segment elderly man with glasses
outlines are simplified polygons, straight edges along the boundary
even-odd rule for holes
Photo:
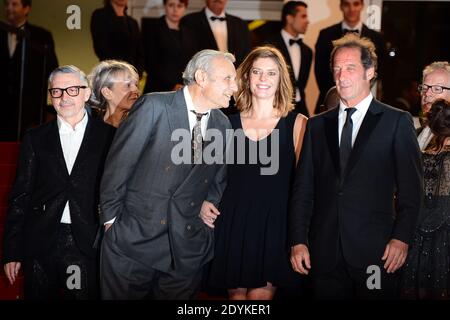
[[[99,120],[90,118],[84,106],[91,93],[84,73],[75,66],[64,66],[56,68],[49,76],[49,92],[52,103],[57,113],[57,119],[41,126],[30,130],[25,134],[22,142],[16,177],[12,190],[6,219],[3,255],[4,270],[11,284],[16,281],[19,270],[23,269],[25,284],[25,299],[94,299],[98,297],[97,250],[94,245],[99,227],[98,215],[97,211],[100,179],[105,158],[114,133],[114,128]]]
[[[432,104],[438,99],[444,99],[450,102],[450,64],[446,61],[437,61],[439,62],[434,62],[424,68],[423,73],[423,81],[418,87],[419,92],[421,93],[422,117],[425,118],[430,109]],[[422,151],[426,149],[427,146],[432,139],[433,135],[430,129],[427,125],[424,125],[418,129],[418,137],[419,145]]]

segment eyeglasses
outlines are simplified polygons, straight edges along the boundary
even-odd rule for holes
[[[432,92],[434,94],[440,94],[444,91],[442,90],[450,90],[450,88],[438,85],[432,85],[420,84],[422,85],[418,85],[418,91],[424,94],[427,92],[430,87]]]
[[[48,89],[49,92],[52,98],[58,98],[62,97],[64,92],[66,92],[69,96],[74,97],[78,96],[79,94],[80,89],[85,89],[88,87],[86,86],[69,86],[71,87],[63,88],[54,88]]]

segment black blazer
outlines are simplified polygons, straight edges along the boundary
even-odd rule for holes
[[[26,23],[24,29],[29,35],[26,49],[24,79],[21,135],[30,127],[39,125],[47,103],[47,80],[49,75],[58,65],[53,39],[50,32],[42,28]],[[7,32],[0,29],[0,70],[2,70],[2,75],[0,78],[0,95],[2,98],[2,116],[0,120],[0,141],[7,140],[16,140],[17,132],[19,111],[18,113],[22,46],[22,40],[18,41],[16,49],[12,57],[9,56]]]
[[[31,130],[26,133],[22,142],[16,176],[10,195],[9,206],[6,218],[4,234],[3,263],[18,261],[23,261],[30,258],[48,255],[50,251],[55,249],[58,228],[66,202],[69,201],[72,225],[72,231],[76,242],[82,252],[89,256],[94,256],[96,251],[93,246],[99,225],[98,203],[99,195],[99,186],[105,158],[114,133],[115,129],[99,120],[89,119],[80,149],[70,176],[67,169],[62,149],[56,120]]]
[[[143,50],[139,28],[137,21],[131,17],[127,15],[123,17],[118,17],[110,4],[94,11],[91,18],[90,28],[95,52],[100,61],[110,59],[116,59],[125,61],[131,64],[137,68],[140,74],[143,72],[144,62]]]
[[[293,190],[290,215],[289,233],[292,245],[299,244],[309,245],[313,273],[321,273],[331,271],[336,264],[339,241],[341,242],[345,260],[352,266],[365,269],[370,265],[380,265],[386,244],[393,238],[409,243],[412,236],[422,199],[422,169],[421,156],[410,114],[373,100],[367,112],[360,128],[342,181],[340,181],[338,126],[338,107],[311,118],[308,122]]]
[[[172,91],[175,85],[183,83],[182,77],[182,73],[191,57],[196,53],[195,49],[194,38],[186,26],[181,26],[179,31],[169,29],[164,16],[157,19],[147,19],[143,20],[143,40],[145,55],[145,69],[147,73],[147,80],[145,88],[145,93],[149,92],[164,91]]]
[[[228,39],[228,51],[236,56],[236,66],[240,66],[239,65],[250,51],[251,45],[250,35],[247,24],[240,18],[232,15],[226,14],[226,18]],[[196,52],[205,49],[210,49],[219,50],[206,16],[204,8],[202,11],[192,13],[187,15],[182,19],[182,23],[189,27],[197,41],[196,42]]]
[[[311,67],[312,59],[312,49],[304,43],[301,43],[301,61],[299,73],[297,80],[295,80],[292,64],[288,49],[282,37],[281,33],[277,33],[277,34],[269,38],[267,42],[273,45],[280,50],[284,57],[289,67],[290,76],[292,84],[294,88],[294,96],[295,94],[295,89],[298,88],[300,92],[301,98],[301,108],[307,111],[305,96],[305,88],[307,84]]]
[[[315,112],[319,112],[319,107],[323,100],[328,90],[335,85],[335,84],[330,67],[330,56],[333,48],[332,41],[340,38],[344,35],[342,32],[342,24],[340,23],[331,26],[321,30],[319,34],[315,49],[315,74],[320,93]],[[380,33],[369,28],[363,24],[360,36],[369,38],[375,45],[378,58],[378,78],[381,78],[382,72],[383,58],[385,53],[384,42]]]

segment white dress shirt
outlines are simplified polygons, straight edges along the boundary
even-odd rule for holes
[[[301,46],[296,44],[290,45],[289,42],[290,39],[297,40],[303,37],[299,36],[295,38],[291,36],[288,32],[283,29],[281,31],[281,35],[288,50],[290,58],[295,79],[296,80],[298,80],[300,70],[301,62]],[[295,101],[298,102],[302,99],[301,98],[300,92],[298,87],[295,87]]]
[[[196,116],[192,111],[196,111],[196,110],[191,97],[187,86],[183,87],[183,92],[187,108],[188,115],[189,119],[189,123],[191,135],[194,127],[197,121]],[[210,110],[206,111],[208,112],[202,112],[205,114],[201,119],[201,128],[202,136],[205,137],[206,135],[206,131],[209,118],[210,114]]]
[[[57,116],[57,124],[58,124],[60,140],[65,161],[66,165],[69,175],[70,175],[77,156],[83,139],[88,120],[85,111],[83,118],[74,128],[59,116]],[[60,222],[63,223],[70,224],[71,222],[70,211],[69,206],[69,202],[67,202],[64,209],[62,217]]]
[[[371,102],[372,102],[373,96],[370,92],[369,95],[365,98],[358,104],[354,107],[356,110],[351,117],[353,125],[352,132],[352,148],[353,146],[360,128]],[[347,108],[341,100],[340,103],[339,108],[338,125],[339,143],[340,145],[342,131],[346,120],[347,112],[344,110]]]
[[[213,21],[210,19],[212,16],[216,16],[211,10],[206,7],[205,10],[206,17],[215,38],[219,51],[226,52],[228,52],[227,37],[227,20],[223,21],[217,20]],[[216,17],[224,17],[225,19],[225,12],[222,12],[221,14]],[[203,35],[195,35],[199,37],[205,36]]]

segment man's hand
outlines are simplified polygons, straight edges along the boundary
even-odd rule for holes
[[[9,262],[4,265],[4,270],[7,277],[11,285],[15,282],[16,278],[21,267],[21,263],[19,262]]]
[[[106,223],[108,224],[104,224],[105,230],[105,232],[109,230],[108,229],[112,226],[112,223]]]
[[[389,243],[387,244],[382,260],[385,261],[384,267],[388,273],[393,273],[397,270],[403,265],[406,260],[408,249],[408,244],[396,239],[391,239]]]
[[[204,201],[202,205],[201,210],[199,216],[208,227],[213,228],[215,228],[214,223],[220,213],[216,207],[211,203],[207,201]]]
[[[299,244],[292,247],[291,248],[291,255],[290,259],[293,269],[297,272],[304,275],[308,275],[309,271],[311,268],[310,258],[309,251],[307,246],[303,244]]]

